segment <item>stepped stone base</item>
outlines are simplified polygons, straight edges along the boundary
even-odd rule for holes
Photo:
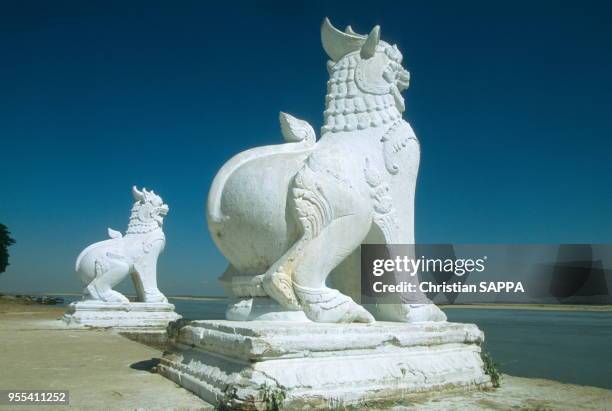
[[[182,317],[175,312],[174,304],[167,303],[147,303],[141,302],[119,303],[109,303],[97,301],[80,301],[71,303],[67,311],[62,318],[68,325],[77,324],[90,327],[106,328],[110,327],[122,331],[165,331],[169,322],[178,320]]]
[[[159,372],[214,405],[242,409],[264,409],[273,407],[275,402],[291,409],[306,407],[325,408],[359,404],[365,402],[394,400],[411,393],[458,388],[463,389],[490,386],[490,379],[484,372],[480,353],[484,335],[474,324],[444,323],[411,324],[380,322],[369,324],[334,324],[282,322],[209,320],[176,323],[168,329],[172,349],[165,354],[157,368]]]

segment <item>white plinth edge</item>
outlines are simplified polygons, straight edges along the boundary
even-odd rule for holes
[[[120,303],[108,303],[96,301],[79,301],[70,304],[62,320],[69,325],[80,325],[99,328],[110,328],[127,331],[148,331],[165,331],[169,322],[178,320],[182,317],[175,312],[174,304],[167,303],[146,303],[142,302]]]
[[[282,406],[291,408],[308,406],[318,408],[397,399],[411,393],[458,388],[476,388],[490,385],[490,379],[484,372],[480,353],[484,335],[475,325],[443,322],[412,324],[381,322],[370,324],[333,324],[282,322],[209,320],[176,323],[168,332],[173,347],[162,359],[158,367],[160,373],[213,404],[245,409],[270,409],[270,401],[282,401]]]

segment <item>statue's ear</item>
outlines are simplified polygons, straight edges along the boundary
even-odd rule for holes
[[[361,48],[360,54],[363,59],[368,59],[375,55],[376,50],[376,46],[378,45],[380,38],[380,26],[376,25],[372,30],[368,36],[365,42]]]
[[[325,18],[321,27],[321,38],[323,47],[330,59],[337,62],[348,53],[360,50],[365,40],[365,36],[361,36],[356,34],[342,32],[334,27],[331,23],[328,18]]]
[[[132,194],[135,201],[142,201],[143,197],[143,193],[137,189],[138,188],[134,185],[132,188]]]
[[[352,25],[347,25],[345,29],[345,33],[352,35],[361,36],[353,30],[351,26]]]

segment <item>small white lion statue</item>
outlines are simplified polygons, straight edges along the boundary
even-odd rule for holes
[[[165,244],[165,236],[162,230],[163,218],[167,215],[169,208],[158,195],[143,188],[140,192],[134,185],[132,192],[135,201],[132,208],[127,230],[124,237],[120,232],[108,228],[110,239],[94,243],[82,251],[76,261],[76,270],[84,286],[84,295],[86,299],[108,302],[129,302],[128,298],[111,288],[123,280],[127,275],[131,275],[136,289],[138,302],[159,302],[166,303],[167,299],[159,290],[157,286],[156,267],[159,254],[163,251]]]

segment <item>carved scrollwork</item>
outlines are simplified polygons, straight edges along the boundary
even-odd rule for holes
[[[332,219],[332,211],[329,203],[321,191],[318,182],[317,174],[306,164],[295,177],[293,190],[293,194],[297,212],[304,231],[305,238],[313,238],[317,236],[325,226],[327,226]]]
[[[393,204],[393,199],[390,192],[390,186],[384,179],[383,174],[373,165],[368,157],[366,156],[364,172],[366,181],[371,189],[371,197],[373,201],[373,207],[374,211],[373,220],[376,225],[380,228],[384,235],[387,243],[396,243],[396,234],[398,226],[396,211]]]
[[[383,152],[386,169],[390,174],[395,175],[399,173],[400,169],[400,153],[407,148],[409,140],[417,140],[411,128],[402,127],[403,121],[400,119],[399,121],[395,122],[383,136],[380,141],[383,143]]]

